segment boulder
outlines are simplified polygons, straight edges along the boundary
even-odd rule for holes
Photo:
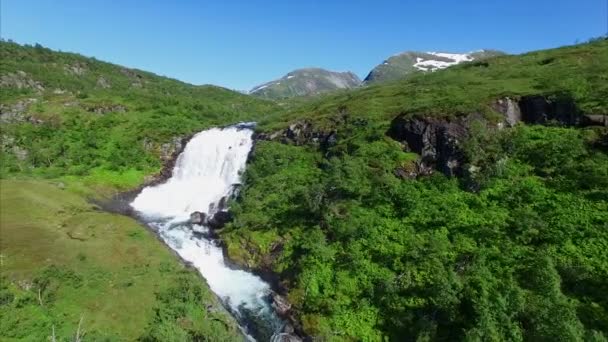
[[[599,114],[595,115],[584,115],[581,119],[581,124],[585,126],[601,126],[608,127],[608,114]]]
[[[223,228],[227,223],[231,221],[233,217],[231,213],[227,211],[219,211],[209,218],[206,223],[210,228],[215,230]]]
[[[278,294],[273,292],[271,296],[272,300],[272,306],[275,310],[280,316],[287,316],[289,312],[291,309],[291,305],[287,300],[287,299],[282,296]]]
[[[225,196],[223,196],[218,203],[217,208],[219,211],[223,211],[227,209],[228,208],[227,203],[227,197]]]
[[[271,342],[301,342],[302,340],[301,338],[292,334],[286,333],[278,333],[280,334],[276,334],[271,338]]]
[[[190,214],[190,223],[200,225],[204,224],[206,220],[206,216],[208,216],[203,212],[196,211]]]

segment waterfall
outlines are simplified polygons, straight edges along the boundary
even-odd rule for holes
[[[241,325],[245,332],[258,338],[270,339],[273,334],[279,333],[283,325],[282,320],[278,318],[269,301],[271,291],[270,286],[257,276],[242,270],[233,269],[226,265],[221,246],[207,234],[209,228],[202,225],[193,225],[190,221],[190,214],[196,211],[201,212],[209,216],[214,214],[240,181],[253,142],[251,125],[242,124],[226,128],[215,128],[200,132],[193,137],[179,156],[174,167],[171,178],[162,184],[144,188],[131,204],[140,217],[157,232],[167,245],[178,253],[180,257],[194,266],[206,280],[209,285]]]

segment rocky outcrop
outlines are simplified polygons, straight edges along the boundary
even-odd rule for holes
[[[109,104],[105,105],[101,104],[100,105],[96,105],[88,107],[86,111],[94,113],[96,114],[103,115],[110,113],[116,112],[117,113],[123,113],[127,111],[127,109],[125,106],[118,104]]]
[[[277,141],[285,144],[302,145],[315,145],[325,150],[337,144],[339,139],[338,132],[335,130],[326,131],[317,129],[309,122],[305,120],[293,123],[287,128],[283,130],[270,133],[259,133],[255,135],[255,140]]]
[[[75,63],[68,65],[65,66],[64,69],[67,73],[73,75],[77,76],[81,76],[85,74],[88,70],[87,66],[85,63],[81,62],[75,62]]]
[[[585,126],[601,126],[608,127],[608,114],[598,114],[594,115],[592,114],[583,115],[581,119],[581,124]]]
[[[482,121],[482,117],[478,115],[472,115],[451,121],[425,117],[414,118],[398,117],[392,121],[388,134],[394,139],[402,143],[407,150],[419,154],[420,158],[412,170],[399,169],[394,172],[404,178],[410,178],[415,175],[427,175],[437,170],[449,176],[458,176],[462,174],[462,167],[464,163],[464,154],[459,146],[469,136],[469,125],[472,120]]]
[[[508,126],[512,127],[516,125],[517,123],[522,121],[522,115],[518,101],[514,99],[509,97],[504,97],[506,98],[499,99],[492,105],[493,109],[499,113],[503,114],[505,122]]]
[[[420,159],[410,166],[395,169],[394,174],[398,177],[405,179],[429,174],[437,170],[449,176],[460,176],[464,174],[463,166],[466,162],[461,145],[469,136],[472,122],[484,124],[489,129],[500,129],[506,127],[512,127],[521,122],[528,124],[544,124],[555,123],[568,126],[608,125],[608,115],[593,115],[582,113],[578,108],[573,100],[565,96],[547,96],[537,95],[518,98],[505,97],[494,101],[490,107],[503,116],[503,120],[499,122],[490,122],[483,116],[479,114],[471,114],[450,120],[420,115],[403,115],[394,119],[387,134],[398,141],[403,143],[405,149],[420,155]]]
[[[17,123],[29,121],[34,123],[27,114],[29,106],[34,103],[38,102],[38,99],[34,98],[27,99],[18,101],[11,105],[5,104],[0,104],[0,123],[6,124],[11,123]]]
[[[579,125],[581,121],[581,116],[574,102],[570,99],[564,98],[550,99],[544,96],[524,96],[519,101],[519,107],[522,115],[521,116],[523,122],[533,124],[545,124],[552,120],[562,124],[572,126]]]
[[[142,88],[144,83],[146,82],[143,76],[136,71],[136,70],[125,68],[121,68],[120,70],[122,74],[128,77],[131,81],[131,87],[140,88]]]
[[[545,124],[554,123],[567,126],[608,126],[608,115],[604,114],[586,114],[579,109],[573,99],[564,95],[533,95],[531,96],[524,96],[518,99],[508,97],[497,100],[493,105],[493,109],[504,115],[506,123],[513,126],[519,122],[523,122],[529,124]]]
[[[181,137],[173,137],[170,142],[165,143],[160,146],[160,155],[161,159],[164,163],[176,158],[183,149],[186,143],[189,138],[185,139]],[[172,164],[171,168],[174,166]]]
[[[147,152],[158,154],[163,165],[160,173],[149,176],[147,178],[144,182],[146,186],[157,184],[164,181],[170,177],[178,157],[185,147],[187,143],[192,137],[194,135],[189,135],[185,137],[181,136],[173,137],[170,141],[159,145],[159,144],[146,138],[143,141],[143,149]]]
[[[314,131],[311,124],[307,121],[301,121],[292,124],[286,129],[269,133],[257,133],[254,140],[280,141],[282,143],[290,143],[296,145],[303,145],[312,142],[317,142],[325,136],[323,133],[319,133]]]
[[[19,70],[13,73],[8,73],[0,76],[0,87],[5,87],[21,89],[31,89],[37,92],[41,92],[45,90],[45,89],[41,83],[32,79],[28,74],[23,71]]]
[[[111,87],[110,83],[107,79],[102,76],[100,76],[97,80],[97,87],[104,89],[110,88]]]

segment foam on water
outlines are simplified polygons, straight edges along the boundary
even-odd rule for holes
[[[189,142],[177,160],[171,178],[164,184],[144,188],[131,204],[138,213],[179,256],[196,267],[207,281],[210,287],[224,302],[238,319],[246,319],[245,310],[267,322],[270,330],[276,332],[280,330],[281,321],[277,318],[268,301],[271,290],[268,284],[258,277],[245,271],[232,269],[226,265],[222,250],[215,241],[194,232],[188,222],[191,212],[198,211],[211,215],[222,197],[231,195],[234,190],[234,185],[239,183],[246,164],[247,157],[252,147],[252,130],[241,125],[222,129],[216,128],[197,133]]]

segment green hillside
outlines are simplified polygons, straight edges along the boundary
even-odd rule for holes
[[[231,258],[250,267],[277,273],[306,332],[321,340],[336,341],[584,341],[605,341],[608,336],[608,253],[608,133],[605,122],[608,111],[608,40],[597,40],[588,44],[473,62],[387,84],[371,86],[295,104],[285,115],[262,123],[263,134],[246,174],[246,184],[234,206],[236,218],[223,234]],[[543,104],[540,109],[558,112],[576,122],[585,115],[595,115],[601,120],[590,126],[548,118],[541,124],[519,122],[509,129],[497,103],[524,103],[536,101]],[[451,177],[421,166],[446,153],[459,163],[461,177]],[[398,129],[407,130],[405,136],[393,133]]]
[[[239,329],[198,274],[179,263],[174,255],[152,234],[131,218],[107,213],[90,204],[70,185],[66,187],[56,182],[25,180],[0,180],[0,198],[2,205],[0,220],[0,247],[2,258],[0,285],[0,341],[49,341],[54,332],[57,341],[73,341],[79,328],[84,341],[124,341],[128,340],[163,341],[177,341],[194,340],[202,336],[217,341],[237,341],[242,339]]]
[[[178,341],[207,339],[217,341],[242,340],[241,332],[196,271],[185,267],[154,235],[132,219],[104,212],[87,201],[91,198],[106,199],[119,190],[130,189],[142,183],[146,176],[154,175],[179,147],[180,138],[209,127],[259,119],[276,111],[274,104],[214,86],[194,86],[139,70],[129,69],[74,54],[57,52],[38,46],[22,46],[8,42],[0,42],[0,115],[2,148],[0,152],[1,189],[0,255],[1,265],[0,304],[0,341],[49,341],[54,329],[57,341],[73,340],[80,324],[88,341]]]
[[[214,86],[195,86],[141,71],[122,67],[74,54],[55,52],[40,46],[22,46],[7,42],[0,42],[0,70],[2,138],[2,174],[17,173],[21,175],[31,173],[48,177],[57,177],[66,175],[87,176],[101,174],[129,175],[135,185],[145,175],[158,170],[161,166],[159,156],[171,149],[170,143],[177,137],[183,137],[211,126],[224,125],[242,121],[256,121],[276,111],[275,104]]]

